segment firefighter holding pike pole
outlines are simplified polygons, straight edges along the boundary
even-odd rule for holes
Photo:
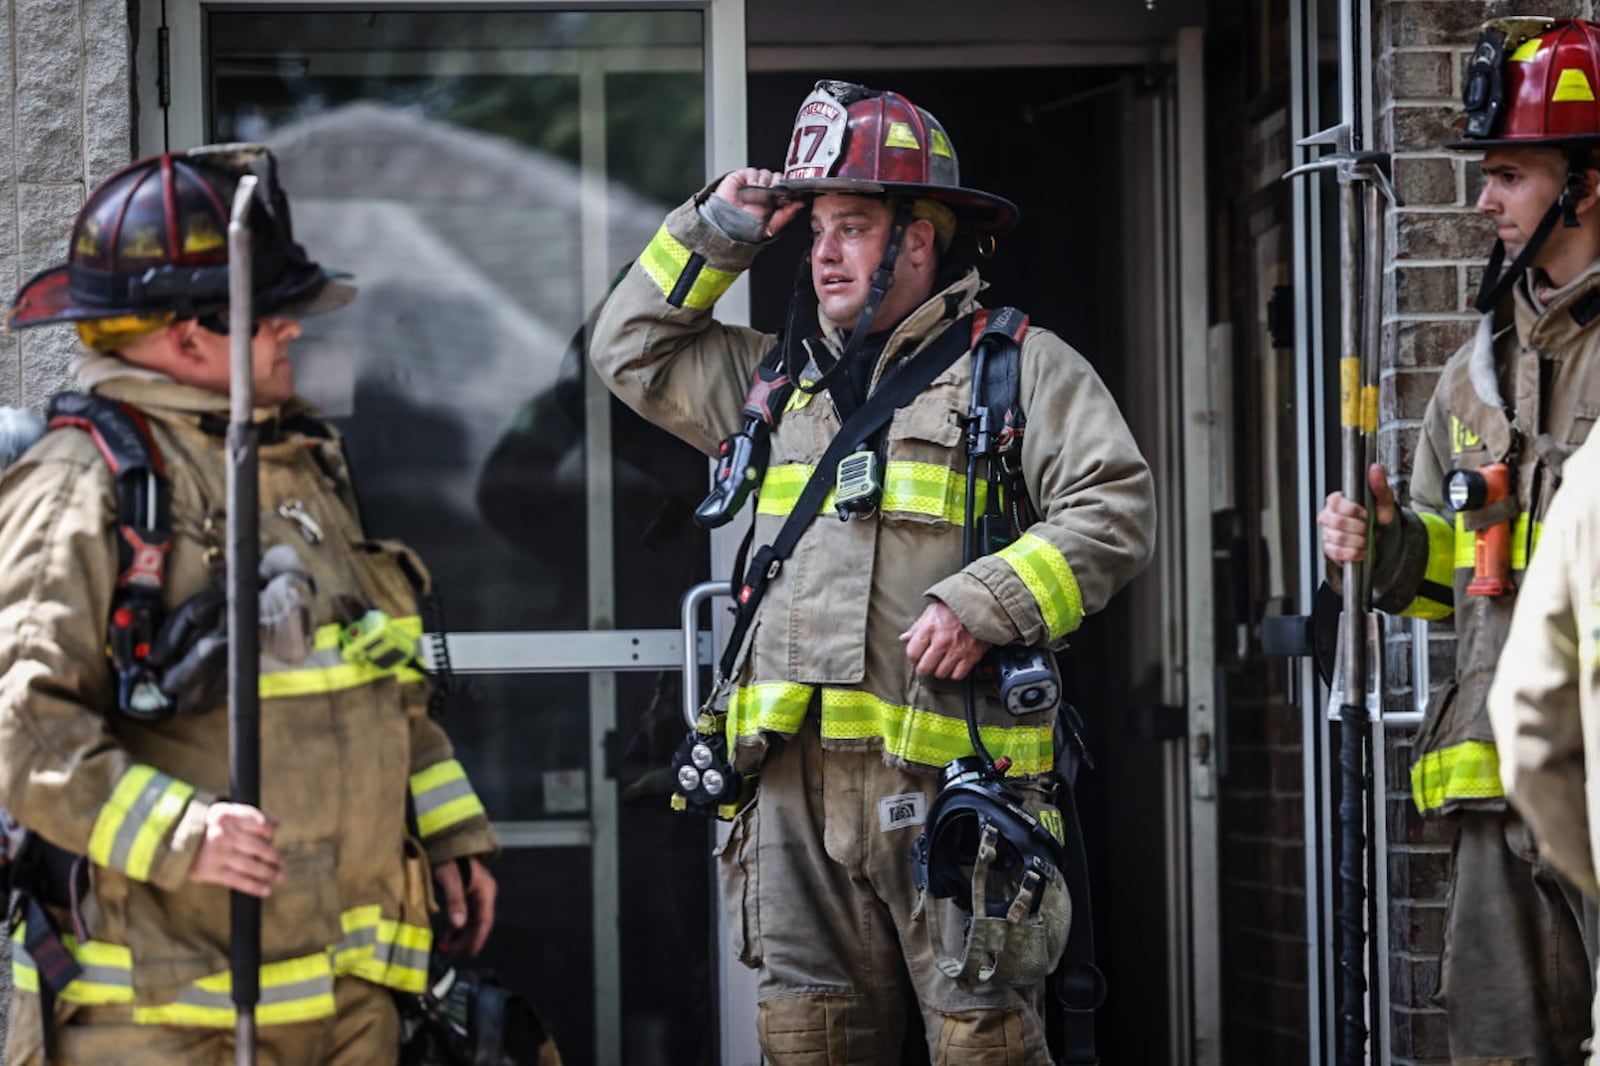
[[[1515,1062],[1543,1066],[1578,1061],[1590,1024],[1594,907],[1543,859],[1526,824],[1505,802],[1486,700],[1511,619],[1518,586],[1562,477],[1564,461],[1585,439],[1600,407],[1600,104],[1600,25],[1574,20],[1515,18],[1487,23],[1467,66],[1463,136],[1449,148],[1482,152],[1483,188],[1475,207],[1495,225],[1497,239],[1475,305],[1481,316],[1475,336],[1445,365],[1427,407],[1409,479],[1409,504],[1399,505],[1382,465],[1369,466],[1370,514],[1344,491],[1331,494],[1319,516],[1324,553],[1334,564],[1371,560],[1371,604],[1386,612],[1431,618],[1454,615],[1458,665],[1453,683],[1435,695],[1415,743],[1411,779],[1414,801],[1425,817],[1448,819],[1456,827],[1449,904],[1438,997],[1446,1011],[1450,1056],[1456,1062]]]
[[[72,229],[69,261],[26,282],[7,316],[10,329],[73,322],[85,347],[74,368],[78,390],[51,400],[48,431],[0,479],[0,801],[28,832],[27,861],[13,873],[14,993],[7,1064],[128,1062],[364,1064],[398,1060],[402,1027],[395,996],[427,989],[434,880],[448,944],[475,953],[492,929],[496,883],[484,863],[498,848],[485,813],[443,731],[427,714],[429,683],[416,651],[428,575],[411,551],[362,530],[340,440],[296,395],[288,351],[304,316],[338,308],[354,296],[296,244],[270,152],[235,144],[151,157],[117,171],[92,192]],[[229,270],[228,229],[236,194],[249,272]],[[230,753],[230,718],[245,717]],[[230,968],[230,925],[242,934]]]

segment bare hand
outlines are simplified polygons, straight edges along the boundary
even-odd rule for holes
[[[207,808],[205,835],[188,876],[191,881],[214,884],[261,898],[267,897],[282,878],[283,859],[272,843],[278,823],[255,807],[239,803],[217,802]]]
[[[440,942],[441,949],[451,954],[464,948],[469,957],[476,956],[485,944],[494,924],[497,883],[481,860],[475,856],[458,861],[452,860],[434,866],[434,877],[443,898],[443,908],[452,929]],[[466,882],[463,886],[462,866],[466,868]]]
[[[940,601],[928,604],[920,617],[899,639],[906,644],[907,657],[914,663],[918,675],[957,680],[964,679],[991,645],[970,633],[951,609]]]
[[[741,194],[741,190],[748,188],[768,189],[780,179],[780,175],[770,170],[748,167],[728,173],[717,186],[714,195],[766,221],[765,234],[769,237],[777,235],[806,205],[800,200],[781,201],[776,198]]]
[[[1335,491],[1327,497],[1324,508],[1317,517],[1325,558],[1339,564],[1364,561],[1368,555],[1366,509]],[[1393,490],[1389,486],[1385,469],[1381,464],[1372,464],[1367,471],[1367,479],[1374,503],[1374,538],[1395,521],[1396,513]]]

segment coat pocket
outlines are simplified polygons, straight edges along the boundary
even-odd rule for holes
[[[743,964],[751,968],[759,967],[762,958],[759,920],[758,841],[758,800],[749,804],[732,820],[727,838],[715,852],[720,874],[725,924],[733,951]]]

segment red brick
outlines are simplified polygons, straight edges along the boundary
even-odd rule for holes
[[[1396,216],[1393,258],[1468,261],[1477,261],[1483,258],[1493,236],[1486,219],[1468,211],[1413,211],[1401,209]]]
[[[1389,888],[1392,898],[1419,899],[1443,898],[1449,881],[1451,864],[1449,851],[1441,847],[1414,846],[1408,845],[1390,849],[1389,862]]]
[[[1394,293],[1395,310],[1399,315],[1430,313],[1452,312],[1460,309],[1460,279],[1458,269],[1452,266],[1396,266],[1392,272],[1393,283],[1389,290]]]
[[[1421,420],[1436,386],[1440,372],[1432,369],[1411,370],[1400,370],[1383,376],[1379,382],[1379,400],[1380,410],[1390,417],[1408,420]]]
[[[1513,14],[1511,10],[1498,10],[1499,6],[1455,0],[1390,0],[1385,6],[1386,26],[1392,36],[1388,44],[1400,47],[1434,45],[1467,50],[1476,42],[1482,21],[1496,14]]]
[[[1442,367],[1455,352],[1473,336],[1477,324],[1475,319],[1462,318],[1458,320],[1403,321],[1387,324],[1391,334],[1386,340],[1386,348],[1395,367]]]
[[[1442,951],[1445,919],[1445,905],[1442,900],[1430,901],[1392,900],[1389,905],[1391,946],[1396,951],[1435,955]]]
[[[1460,106],[1455,105],[1397,105],[1388,112],[1387,119],[1393,152],[1425,152],[1441,150],[1446,143],[1457,139],[1460,135],[1459,127],[1464,120]]]
[[[1435,1009],[1418,1010],[1400,1007],[1391,1007],[1390,1015],[1391,1029],[1391,1048],[1396,1055],[1417,1066],[1427,1062],[1447,1063],[1450,1059],[1443,1011]]]
[[[1458,160],[1444,155],[1426,155],[1422,156],[1401,156],[1394,159],[1394,179],[1397,192],[1408,205],[1446,205],[1463,203]]]
[[[1457,59],[1455,51],[1441,50],[1394,52],[1387,56],[1389,80],[1388,89],[1395,100],[1450,98],[1456,96],[1456,81],[1455,74]]]

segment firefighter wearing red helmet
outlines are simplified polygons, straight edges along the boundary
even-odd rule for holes
[[[233,1062],[234,1015],[229,992],[230,890],[262,899],[258,1045],[267,1062],[364,1064],[397,1061],[401,1034],[394,992],[421,993],[427,985],[433,876],[458,942],[476,952],[492,925],[495,882],[483,862],[498,849],[485,812],[442,730],[427,714],[429,683],[414,654],[427,573],[407,550],[363,533],[339,439],[296,395],[288,352],[304,315],[340,306],[355,293],[308,258],[293,236],[287,203],[266,150],[238,145],[148,157],[110,176],[90,194],[72,229],[68,262],[26,282],[7,316],[11,329],[72,322],[85,346],[74,368],[79,394],[55,399],[53,426],[0,479],[0,802],[33,837],[12,946],[15,981],[6,1062]],[[229,757],[218,568],[225,550],[230,331],[249,330],[261,441],[261,808],[228,802]],[[259,179],[252,209],[254,321],[230,320],[226,230],[236,185],[247,171]]]
[[[1600,407],[1600,113],[1600,25],[1586,21],[1519,18],[1487,23],[1467,67],[1464,132],[1449,148],[1482,152],[1483,189],[1475,206],[1495,227],[1496,242],[1475,304],[1481,316],[1475,336],[1445,365],[1426,410],[1409,481],[1410,501],[1399,507],[1381,465],[1368,471],[1374,498],[1373,597],[1382,610],[1427,618],[1453,617],[1458,647],[1454,682],[1435,698],[1414,744],[1410,783],[1418,810],[1455,828],[1454,853],[1438,997],[1445,1009],[1453,1061],[1552,1064],[1579,1061],[1587,1037],[1594,971],[1594,906],[1542,856],[1527,823],[1506,800],[1486,699],[1497,668],[1513,674],[1525,665],[1501,656],[1522,581],[1569,457],[1587,437]],[[1368,539],[1364,509],[1334,492],[1319,515],[1324,553],[1334,563],[1367,557]]]
[[[770,1062],[899,1062],[909,1001],[918,1004],[932,1061],[1049,1063],[1039,986],[1060,955],[1070,908],[1060,878],[1061,816],[1052,800],[1056,704],[1007,707],[974,669],[991,649],[1051,648],[1144,567],[1151,553],[1154,503],[1149,470],[1111,396],[1085,359],[1046,328],[1017,329],[1021,346],[979,349],[1015,372],[1009,461],[970,468],[967,415],[973,410],[975,337],[995,324],[982,313],[974,250],[1016,224],[1017,208],[1000,196],[962,186],[952,139],[933,116],[899,94],[825,80],[802,103],[777,171],[750,167],[724,175],[672,212],[601,310],[590,358],[608,387],[643,415],[720,460],[717,486],[701,517],[720,522],[719,502],[757,485],[751,563],[730,648],[677,779],[686,793],[724,795],[732,832],[719,857],[730,935],[743,962],[758,971],[758,1036]],[[812,245],[781,337],[716,319],[715,303],[777,232],[809,223]],[[999,499],[1030,502],[1037,517],[1018,538],[965,544],[982,512],[999,519]],[[921,833],[937,848],[961,846],[961,824],[995,839],[962,879],[950,854],[907,861]],[[967,930],[966,953],[930,936],[935,908],[945,930]],[[755,780],[754,792],[723,791],[727,773]],[[1000,898],[986,897],[983,871],[1008,883]],[[980,928],[995,937],[984,952],[972,950]],[[966,912],[936,890],[951,883]]]

